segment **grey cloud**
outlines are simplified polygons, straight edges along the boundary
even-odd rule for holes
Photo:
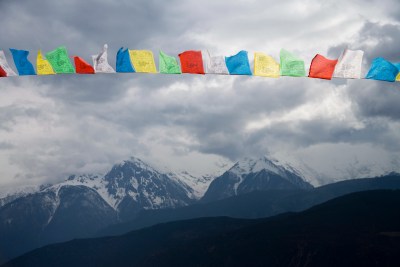
[[[5,49],[9,47],[23,49],[32,51],[30,58],[34,62],[36,50],[41,49],[45,52],[65,44],[71,55],[78,55],[90,62],[90,56],[99,52],[105,42],[109,44],[110,63],[115,65],[115,54],[121,45],[132,49],[152,49],[156,52],[159,48],[164,47],[178,53],[177,47],[185,47],[185,42],[190,44],[191,39],[181,39],[188,22],[184,14],[172,14],[175,1],[170,1],[166,4],[156,1],[148,1],[139,3],[127,1],[79,1],[75,0],[69,1],[51,1],[47,0],[32,2],[26,1],[11,1],[2,8],[0,20],[2,27],[1,33],[2,39],[1,46]],[[169,39],[167,43],[158,42]],[[179,20],[180,16],[186,22]],[[18,43],[14,42],[18,36]]]
[[[397,45],[400,41],[400,25],[396,24],[387,24],[368,21],[365,21],[364,25],[358,33],[356,38],[352,42],[340,44],[330,47],[329,54],[332,57],[338,57],[344,48],[348,47],[352,49],[360,49],[364,51],[364,66],[368,68],[375,57],[382,57],[392,62],[400,62],[400,57]]]
[[[15,147],[14,145],[8,142],[3,142],[5,141],[1,142],[0,143],[0,150],[7,150],[11,149]]]
[[[8,105],[10,106],[6,106],[0,107],[0,129],[7,131],[11,131],[14,125],[18,124],[18,119],[20,118],[24,119],[29,118],[35,118],[39,116],[42,112],[39,108],[21,107],[17,105]]]
[[[362,117],[384,117],[394,121],[400,122],[400,107],[399,105],[400,101],[399,86],[395,84],[373,81],[366,81],[361,84],[353,84],[349,86],[349,95],[352,99],[355,106],[356,105],[358,111]]]
[[[365,55],[367,62],[371,62],[374,58],[379,57],[383,57],[388,60],[394,62],[400,62],[400,58],[399,51],[397,47],[400,42],[400,25],[390,24],[375,23],[367,21],[361,30],[359,34],[359,48],[366,51]]]

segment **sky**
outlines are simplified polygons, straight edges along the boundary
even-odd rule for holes
[[[320,185],[328,181],[390,171],[400,171],[400,84],[366,80],[325,80],[283,77],[278,79],[242,76],[134,74],[100,74],[96,75],[60,75],[4,78],[0,79],[0,189],[30,184],[51,183],[65,179],[69,174],[104,173],[114,164],[134,156],[177,170],[184,169],[195,174],[215,173],[242,158],[266,155],[301,165],[319,177]],[[78,55],[90,63],[91,55],[99,53],[106,42],[109,47],[108,58],[111,65],[115,67],[115,54],[121,46],[131,49],[150,49],[156,56],[160,49],[173,56],[187,50],[209,50],[212,54],[230,56],[241,50],[264,52],[278,59],[280,49],[284,48],[303,58],[307,68],[316,53],[337,59],[344,48],[364,50],[363,73],[367,72],[371,61],[378,56],[393,62],[400,62],[400,2],[396,0],[315,1],[309,0],[272,1],[268,0],[228,1],[190,1],[40,0],[0,0],[0,49],[4,50],[11,66],[15,69],[8,48],[30,50],[30,62],[35,62],[38,48],[45,53],[61,45],[66,46],[70,55]]]

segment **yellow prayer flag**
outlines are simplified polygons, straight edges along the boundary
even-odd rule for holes
[[[266,77],[279,78],[280,76],[280,65],[270,56],[263,53],[257,52],[254,55],[254,75],[257,76],[262,76]]]
[[[153,54],[151,51],[147,50],[129,50],[129,52],[130,58],[136,72],[149,73],[157,73],[157,71],[154,59]]]
[[[41,50],[38,51],[37,60],[37,75],[51,75],[55,74],[55,73],[50,64],[48,61],[49,60],[44,59],[42,55]]]
[[[400,81],[400,72],[396,77],[396,81]]]

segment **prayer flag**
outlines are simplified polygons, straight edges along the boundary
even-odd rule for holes
[[[130,58],[136,72],[147,73],[157,73],[157,71],[152,51],[146,50],[129,50],[129,52]]]
[[[298,57],[288,51],[284,49],[281,49],[280,54],[280,75],[285,76],[302,77],[306,75],[305,70],[304,61]]]
[[[361,77],[362,61],[364,52],[361,50],[353,50],[345,49],[339,58],[334,71],[333,77],[341,78],[345,78],[360,79]]]
[[[60,46],[54,50],[47,53],[46,52],[46,57],[56,74],[57,73],[75,73],[75,70],[70,60],[66,49],[64,46]]]
[[[383,81],[394,82],[399,72],[398,68],[393,64],[386,60],[380,57],[379,58],[375,58],[373,61],[366,77],[368,79],[380,80]]]
[[[328,59],[323,56],[319,54],[317,54],[313,59],[311,63],[308,77],[315,78],[325,79],[330,80],[332,79],[333,73],[335,69],[335,67],[338,61],[337,59],[335,60]]]
[[[7,61],[3,50],[0,50],[0,66],[3,71],[4,72],[6,73],[6,77],[13,76],[17,76],[17,75],[10,66],[9,66]]]
[[[7,73],[1,68],[1,65],[0,67],[0,77],[7,77]]]
[[[400,63],[394,63],[394,64],[397,68],[399,71],[400,71]],[[397,76],[396,77],[396,81],[400,81],[400,72],[399,72]]]
[[[49,60],[44,59],[42,55],[41,50],[38,51],[38,52],[36,64],[37,68],[37,74],[40,75],[51,75],[56,74],[48,61]]]
[[[96,74],[97,73],[115,73],[115,70],[109,65],[108,60],[108,54],[107,52],[108,46],[106,43],[103,47],[103,48],[102,52],[97,55],[93,55],[92,57],[93,61],[93,66]]]
[[[254,54],[254,75],[267,77],[278,78],[280,75],[280,67],[279,63],[275,61],[273,57],[270,56],[263,53],[257,52],[255,53]]]
[[[83,59],[77,56],[74,56],[74,61],[76,72],[76,73],[81,74],[94,74],[95,72],[93,67]]]
[[[169,74],[180,74],[182,73],[179,65],[178,62],[175,57],[170,56],[166,54],[161,51],[159,51],[159,69],[160,73]]]
[[[183,52],[182,53],[178,55],[180,59],[182,73],[203,74],[205,74],[204,69],[202,55],[201,51],[196,51],[191,50]]]
[[[206,57],[206,73],[219,74],[229,74],[229,72],[226,65],[224,56],[211,56],[209,52],[207,50],[207,53],[205,53]]]
[[[20,76],[25,75],[36,75],[34,68],[32,64],[28,59],[29,51],[24,50],[10,49],[10,51],[13,57],[15,65],[17,69]]]
[[[225,62],[229,72],[229,74],[234,75],[252,75],[248,58],[248,52],[243,50],[234,55],[229,57],[225,57]]]
[[[130,73],[135,72],[131,62],[128,49],[123,50],[123,47],[122,47],[118,50],[116,58],[116,71],[119,72],[126,73]]]

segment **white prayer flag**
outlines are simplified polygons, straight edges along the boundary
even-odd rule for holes
[[[208,50],[207,52],[202,54],[205,55],[206,67],[206,73],[219,74],[224,74],[228,75],[229,73],[228,69],[227,69],[224,56],[211,56]]]
[[[343,78],[361,79],[362,61],[364,52],[361,50],[353,50],[345,49],[340,57],[339,56],[338,62],[335,67],[335,70],[332,77]]]
[[[9,66],[7,61],[3,50],[0,50],[0,67],[5,71],[7,76],[17,76],[17,75],[10,66]]]
[[[103,48],[103,50],[100,54],[92,56],[93,62],[93,66],[96,74],[97,73],[115,73],[115,70],[109,65],[107,57],[108,57],[107,54],[108,45],[106,43]]]

